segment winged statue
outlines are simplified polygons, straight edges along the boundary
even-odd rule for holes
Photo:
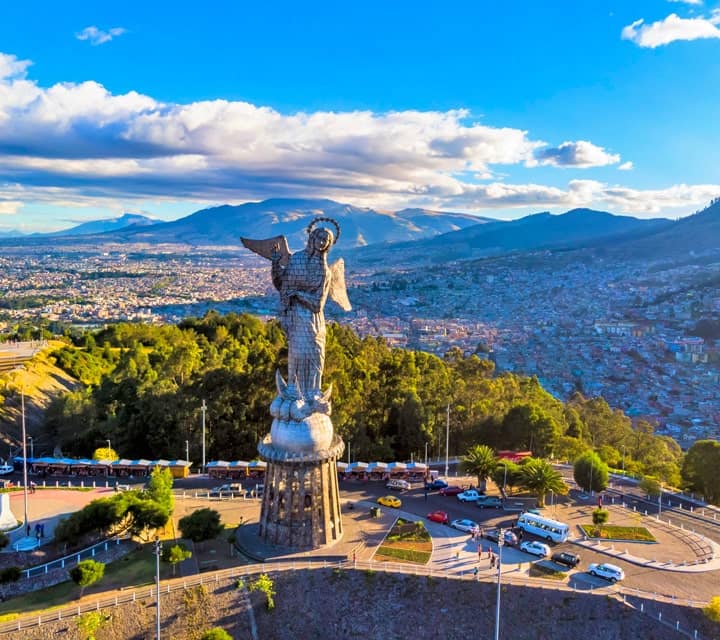
[[[305,250],[290,253],[286,237],[282,235],[260,240],[241,238],[242,245],[257,254],[271,261],[272,282],[279,293],[281,306],[280,321],[288,340],[288,384],[284,387],[277,383],[280,396],[322,411],[326,405],[329,414],[329,393],[321,391],[322,375],[324,367],[326,330],[324,314],[324,306],[328,297],[346,311],[352,310],[346,289],[344,262],[341,258],[329,266],[326,255],[340,236],[340,226],[334,219],[321,217],[313,220],[307,228],[308,240]],[[330,228],[321,224],[328,223],[334,226],[335,232]]]

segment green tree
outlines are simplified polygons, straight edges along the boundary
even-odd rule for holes
[[[521,486],[521,467],[516,463],[507,459],[501,459],[497,461],[497,465],[491,476],[492,480],[504,495],[508,492],[512,493],[513,488]]]
[[[588,451],[580,456],[574,463],[574,478],[577,483],[583,490],[599,492],[604,490],[607,486],[609,477],[609,470],[607,464],[603,462],[597,454],[592,451]]]
[[[200,640],[233,640],[231,636],[222,628],[217,627],[211,629],[207,631],[202,635]]]
[[[273,610],[275,605],[274,600],[276,593],[273,580],[266,574],[261,574],[257,579],[249,584],[249,592],[260,591],[266,596],[266,605],[268,610]]]
[[[638,485],[641,490],[645,492],[648,497],[654,497],[656,498],[661,495],[661,490],[662,490],[660,481],[656,478],[648,475],[643,477],[640,481]]]
[[[593,510],[592,517],[593,523],[596,527],[607,523],[609,519],[609,511],[606,509],[598,508]]]
[[[85,588],[100,580],[104,576],[105,564],[89,559],[80,562],[77,566],[70,570],[69,574],[71,578],[80,588],[80,597],[82,597]]]
[[[189,558],[192,557],[192,552],[183,545],[181,544],[177,544],[170,546],[164,546],[161,557],[162,560],[171,564],[173,577],[175,575],[176,569],[176,565],[180,562]]]
[[[563,461],[572,462],[589,449],[587,444],[579,438],[568,435],[564,435],[558,437],[555,443],[554,452],[555,459]]]
[[[477,476],[478,488],[483,492],[486,487],[486,480],[493,475],[498,463],[493,450],[486,445],[475,445],[461,457],[460,466],[461,473]]]
[[[92,460],[110,460],[112,461],[119,460],[119,456],[115,450],[111,448],[106,447],[102,447],[95,450],[92,455]]]
[[[720,474],[718,470],[720,466],[720,442],[713,440],[701,440],[694,443],[686,453],[682,467],[682,477],[686,484],[687,488],[704,496],[706,500],[714,504],[720,504]]]
[[[564,481],[560,473],[553,468],[551,464],[544,460],[538,459],[532,459],[521,466],[520,475],[520,485],[537,497],[539,507],[544,506],[546,495],[551,491],[556,494],[560,495],[564,495],[568,493],[568,486]]]
[[[76,618],[76,623],[79,631],[84,634],[87,640],[95,640],[95,634],[103,625],[108,619],[101,611],[90,611]]]
[[[191,540],[197,543],[216,538],[223,530],[220,515],[217,511],[208,508],[204,508],[195,511],[187,516],[180,519],[178,524],[183,537]]]
[[[707,606],[703,608],[703,612],[706,617],[713,622],[720,623],[720,596],[714,596],[710,601]]]
[[[156,467],[152,471],[147,487],[146,492],[150,499],[156,502],[160,505],[171,515],[174,508],[174,496],[172,491],[173,485],[173,477],[171,471],[167,468]]]

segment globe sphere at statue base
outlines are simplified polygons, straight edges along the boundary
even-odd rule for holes
[[[315,413],[301,420],[284,420],[275,418],[272,423],[270,434],[272,443],[274,447],[298,454],[309,453],[329,449],[333,440],[333,426],[329,416],[319,413]]]

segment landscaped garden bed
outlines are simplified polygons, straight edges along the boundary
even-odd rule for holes
[[[402,562],[412,564],[425,564],[429,561],[432,551],[432,544],[430,535],[421,521],[413,522],[399,518],[375,554],[376,561]]]
[[[656,542],[655,538],[646,527],[626,526],[584,524],[579,526],[585,536],[589,538],[606,540],[636,542]]]

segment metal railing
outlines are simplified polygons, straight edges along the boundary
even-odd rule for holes
[[[161,585],[160,594],[173,592],[191,587],[249,578],[262,573],[276,575],[284,571],[316,569],[331,569],[335,571],[360,570],[422,576],[439,579],[449,579],[492,583],[496,580],[493,574],[474,574],[473,570],[455,572],[433,569],[425,566],[383,562],[346,560],[335,562],[324,560],[303,559],[246,565],[185,578],[179,578],[166,581]],[[547,583],[518,570],[511,570],[503,573],[503,584],[594,595],[613,594],[620,602],[694,640],[702,640],[696,630],[682,629],[679,620],[673,621],[663,617],[660,604],[683,605],[697,608],[707,604],[702,602],[687,600],[615,585],[580,589],[568,584],[551,581]],[[153,586],[133,589],[108,597],[106,596],[70,607],[66,607],[35,615],[22,615],[14,620],[0,623],[0,634],[6,634],[81,615],[91,611],[99,611],[143,599],[154,599],[158,594]]]

